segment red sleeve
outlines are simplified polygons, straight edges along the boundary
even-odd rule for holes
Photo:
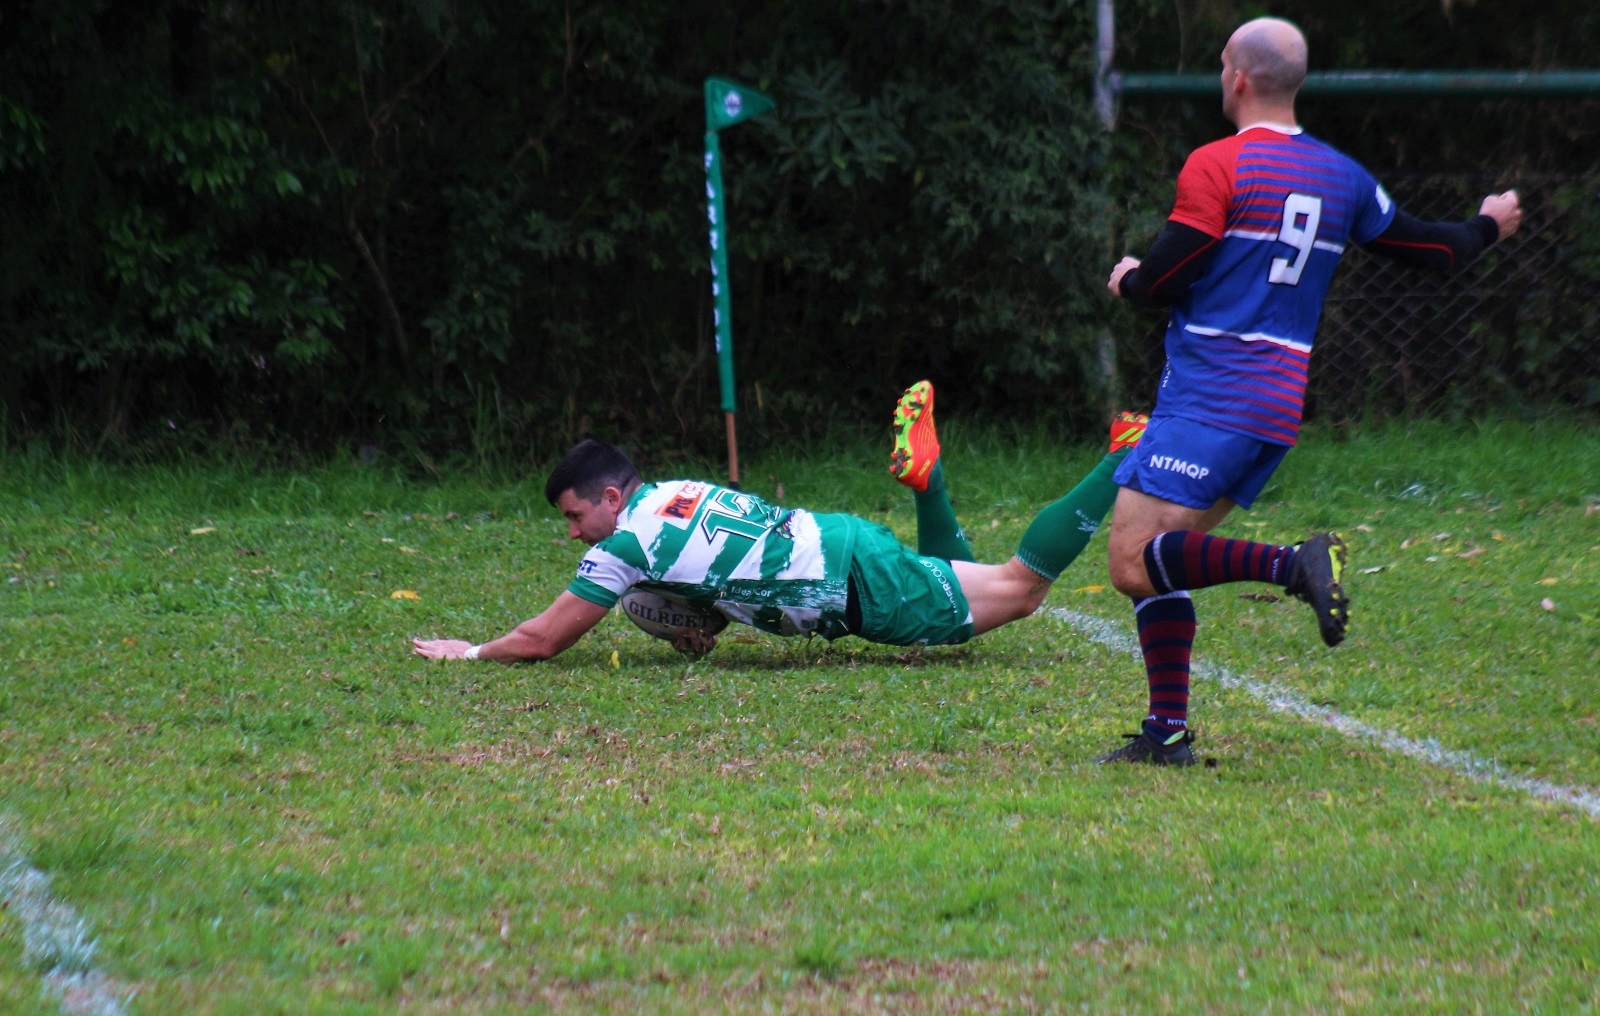
[[[1235,137],[1220,140],[1204,146],[1192,152],[1178,176],[1176,200],[1169,220],[1196,229],[1214,238],[1220,238],[1225,231],[1234,185],[1235,171],[1240,141]]]

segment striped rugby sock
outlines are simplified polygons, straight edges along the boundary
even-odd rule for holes
[[[1134,601],[1138,634],[1149,686],[1149,712],[1143,724],[1145,732],[1159,743],[1164,743],[1186,730],[1190,685],[1191,652],[1197,626],[1193,603],[1187,591],[1179,591]]]
[[[1296,552],[1295,548],[1212,536],[1196,531],[1171,531],[1157,535],[1144,550],[1144,562],[1150,582],[1159,593],[1207,588],[1214,585],[1242,581],[1256,581],[1280,585],[1285,585]]]

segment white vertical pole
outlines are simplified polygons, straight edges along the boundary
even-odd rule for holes
[[[1094,106],[1105,128],[1108,132],[1114,128],[1116,112],[1116,97],[1113,89],[1115,38],[1114,0],[1097,0],[1097,42],[1096,47],[1097,63],[1094,84]]]
[[[1107,133],[1114,129],[1116,114],[1116,97],[1113,90],[1113,65],[1115,49],[1114,0],[1097,0],[1096,71],[1094,81],[1094,106]],[[1120,380],[1118,376],[1115,336],[1107,329],[1101,332],[1097,345],[1097,356],[1105,402],[1104,411],[1108,419],[1120,408]],[[1107,255],[1111,262],[1116,260],[1114,217],[1108,218],[1107,239]],[[1104,202],[1108,215],[1113,215],[1108,202]],[[1101,190],[1106,186],[1102,180]]]

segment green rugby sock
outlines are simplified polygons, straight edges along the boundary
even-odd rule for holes
[[[1111,477],[1129,450],[1125,449],[1108,455],[1064,497],[1048,505],[1037,515],[1023,535],[1016,555],[1027,567],[1053,582],[1081,553],[1114,503],[1119,489]]]
[[[914,492],[918,529],[917,551],[920,555],[952,561],[973,561],[974,557],[970,546],[958,522],[949,498],[942,470],[942,459],[936,462],[929,476],[926,491]]]

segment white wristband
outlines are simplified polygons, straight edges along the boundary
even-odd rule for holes
[[[475,660],[479,659],[479,655],[482,645],[478,644],[469,647],[463,654],[463,659]]]

